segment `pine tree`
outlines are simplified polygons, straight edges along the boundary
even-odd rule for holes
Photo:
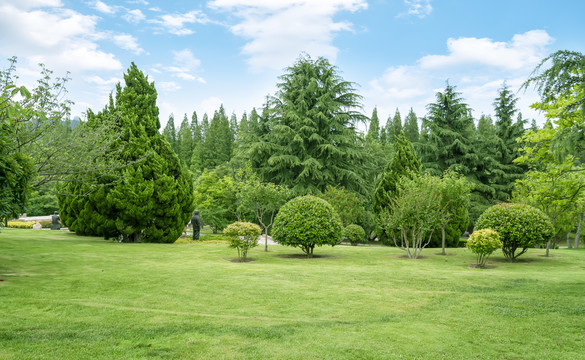
[[[466,177],[474,187],[471,197],[469,212],[472,222],[478,217],[495,193],[493,187],[482,183],[478,178],[480,173],[476,172],[479,161],[474,140],[476,131],[470,109],[463,101],[459,93],[455,91],[455,87],[447,84],[445,91],[436,93],[436,102],[428,105],[428,114],[423,120],[424,129],[421,133],[420,151],[424,169],[433,175],[440,176],[448,170],[453,171]]]
[[[175,126],[174,121],[174,115],[171,113],[169,117],[168,121],[163,131],[163,135],[175,153],[177,153],[177,135]]]
[[[103,111],[88,118],[88,123],[96,123],[110,117],[116,119],[120,138],[118,146],[122,148],[121,157],[128,164],[114,177],[98,176],[93,184],[101,184],[95,189],[88,188],[97,186],[72,182],[66,185],[66,192],[77,196],[60,196],[60,212],[62,220],[67,226],[80,234],[95,235],[107,237],[119,237],[127,241],[138,242],[174,242],[180,235],[192,212],[193,191],[191,178],[182,168],[177,157],[166,140],[158,131],[160,127],[156,103],[157,93],[153,83],[148,83],[148,78],[133,63],[124,76],[125,84],[124,88],[117,84],[115,103]],[[96,190],[90,192],[89,196],[84,196],[90,190]]]
[[[388,141],[389,143],[394,144],[397,138],[403,130],[402,125],[401,115],[397,107],[394,117],[390,118],[389,116],[386,126],[386,130]]]
[[[418,120],[416,115],[413,109],[411,108],[404,122],[404,132],[406,137],[410,142],[414,144],[419,141],[419,133]]]
[[[191,160],[193,151],[193,134],[191,130],[191,126],[188,119],[187,114],[185,114],[177,135],[177,154],[182,164],[188,168],[190,167]]]
[[[473,171],[475,164],[473,150],[473,120],[471,116],[471,111],[465,103],[463,103],[459,93],[455,91],[455,87],[448,85],[445,90],[436,94],[436,102],[428,105],[428,115],[424,118],[423,122],[428,129],[427,140],[424,145],[422,156],[423,167],[434,175],[439,176],[449,169],[466,175]]]
[[[364,161],[355,125],[359,121],[364,121],[365,117],[356,110],[360,108],[361,96],[355,93],[353,84],[344,80],[339,76],[336,68],[323,58],[313,60],[308,56],[303,56],[281,76],[277,94],[267,102],[259,127],[260,140],[254,144],[252,151],[255,164],[263,164],[257,170],[264,181],[288,185],[296,195],[323,192],[328,185],[340,185],[363,194],[368,193],[368,185],[361,172],[361,165]]]
[[[371,144],[372,143],[379,143],[380,141],[380,129],[378,115],[376,106],[373,110],[372,115],[370,119],[370,122],[367,135],[366,136],[366,142]]]
[[[495,133],[499,141],[498,155],[496,159],[500,164],[501,172],[497,173],[494,180],[496,191],[495,200],[503,202],[508,200],[511,195],[516,180],[521,179],[525,171],[523,167],[513,162],[519,155],[520,143],[516,140],[521,138],[524,132],[524,125],[526,121],[522,119],[521,114],[515,123],[512,119],[517,111],[516,105],[517,99],[505,83],[499,92],[499,96],[495,99],[494,104],[496,121],[495,124]]]

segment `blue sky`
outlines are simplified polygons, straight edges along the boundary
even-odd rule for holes
[[[0,55],[5,59],[17,55],[19,73],[22,83],[31,86],[38,77],[38,63],[42,62],[57,75],[71,74],[68,98],[75,102],[72,115],[81,115],[88,107],[97,112],[106,104],[108,95],[133,60],[156,84],[162,127],[173,112],[178,126],[185,113],[211,114],[222,102],[228,113],[235,112],[239,118],[243,112],[262,105],[266,95],[274,93],[279,76],[303,51],[314,57],[325,56],[338,67],[344,79],[358,84],[358,91],[363,97],[364,113],[369,116],[375,105],[383,123],[398,108],[404,117],[411,106],[420,118],[426,114],[426,105],[434,100],[435,92],[444,89],[447,80],[458,89],[474,111],[474,117],[493,113],[492,103],[504,80],[514,90],[518,89],[541,59],[556,50],[563,49],[585,52],[585,1],[577,0],[292,0],[222,0],[200,1],[110,0],[0,0]],[[532,91],[518,93],[518,105],[524,116],[542,121],[542,115],[532,111],[528,106],[539,98]]]

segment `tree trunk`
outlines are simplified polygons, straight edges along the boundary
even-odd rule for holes
[[[442,230],[442,255],[446,255],[445,248],[445,227],[443,226],[441,230]]]
[[[548,240],[550,241],[547,241],[546,250],[546,255],[544,255],[548,257],[549,256],[549,252],[551,243],[552,240]]]
[[[268,235],[267,232],[268,230],[265,226],[265,250],[263,251],[268,252],[267,245],[267,239]]]
[[[570,250],[572,247],[572,245],[570,239],[570,231],[568,231],[566,235],[567,246]]]
[[[574,249],[578,249],[579,245],[579,241],[580,237],[581,227],[584,215],[583,212],[579,218],[578,224],[574,241]]]

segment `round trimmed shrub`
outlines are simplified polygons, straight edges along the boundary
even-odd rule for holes
[[[337,213],[331,205],[326,201],[314,196],[308,195],[294,198],[281,207],[274,221],[272,232],[273,237],[279,244],[296,247],[300,247],[307,255],[307,257],[312,257],[315,246],[330,245],[334,246],[339,242],[342,231],[342,226],[341,221]]]
[[[500,239],[498,232],[491,229],[482,229],[476,231],[472,233],[466,243],[467,248],[469,248],[477,257],[477,263],[478,267],[484,267],[488,257],[496,250],[502,248],[503,245]]]
[[[342,235],[346,240],[350,242],[352,246],[357,246],[358,243],[363,243],[365,239],[365,233],[364,229],[360,226],[355,224],[349,224],[343,231],[343,235]]]
[[[486,229],[488,228],[497,231],[503,244],[502,249],[505,257],[510,261],[514,260],[527,251],[528,248],[536,244],[545,243],[553,236],[553,228],[550,219],[540,210],[525,204],[519,204],[501,203],[486,209],[478,219],[475,225],[476,230]]]
[[[257,240],[262,232],[261,228],[256,224],[248,222],[234,222],[226,227],[223,231],[223,234],[228,237],[229,247],[236,248],[238,252],[238,256],[241,262],[245,262],[247,257],[247,253],[250,248],[257,246]]]

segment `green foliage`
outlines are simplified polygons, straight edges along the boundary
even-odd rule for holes
[[[564,50],[559,50],[542,60],[533,72],[531,77],[523,84],[523,88],[527,88],[534,85],[541,96],[543,105],[555,105],[560,98],[571,99],[564,104],[562,112],[567,114],[571,113],[580,112],[580,118],[585,119],[585,55],[579,52]],[[580,138],[582,139],[583,134],[576,134],[573,130],[571,139],[565,139],[573,143]],[[542,69],[549,64],[551,65],[546,70]],[[580,96],[573,96],[576,94],[580,94]]]
[[[439,192],[441,195],[441,205],[445,210],[448,219],[443,225],[440,232],[434,232],[433,236],[429,245],[431,247],[441,247],[443,255],[445,253],[445,247],[455,247],[459,242],[461,236],[466,230],[469,224],[469,214],[467,209],[469,202],[472,189],[472,184],[464,177],[452,171],[447,171],[442,177],[439,186]]]
[[[394,144],[399,136],[403,131],[401,115],[398,109],[396,109],[394,117],[388,117],[385,127],[386,131],[387,141],[390,144]]]
[[[491,185],[484,183],[477,177],[483,173],[477,171],[477,167],[480,162],[475,135],[476,131],[470,108],[465,104],[454,86],[447,84],[445,91],[436,93],[436,101],[428,105],[428,114],[423,120],[423,129],[418,147],[423,165],[423,170],[437,176],[441,175],[448,170],[454,171],[466,177],[473,185],[473,190],[470,200],[471,217],[472,223],[484,207],[489,205],[494,197],[495,191]]]
[[[46,188],[36,191],[31,192],[26,210],[26,213],[30,216],[40,216],[52,214],[59,209],[59,205],[57,195],[53,192]]]
[[[366,195],[369,190],[369,185],[364,178],[363,164],[367,164],[355,127],[357,123],[365,120],[365,116],[359,112],[361,96],[354,92],[354,84],[346,81],[339,76],[336,68],[323,58],[313,60],[307,55],[302,57],[280,77],[281,81],[277,86],[279,90],[275,97],[269,98],[258,125],[257,140],[251,147],[250,155],[256,170],[263,181],[286,185],[297,195],[316,194],[324,191],[328,185],[336,186],[341,185],[348,189]]]
[[[169,118],[165,127],[163,130],[163,136],[167,141],[170,145],[172,149],[176,154],[177,152],[177,134],[174,121],[174,115],[171,113],[169,116]]]
[[[396,196],[391,198],[389,206],[380,214],[379,223],[391,235],[395,245],[406,251],[409,258],[414,259],[418,258],[423,248],[429,244],[433,232],[444,224],[448,218],[445,208],[441,202],[441,195],[439,191],[440,179],[426,174],[414,178],[402,177],[399,182]]]
[[[374,211],[378,214],[385,211],[397,191],[397,186],[400,178],[405,176],[410,177],[420,174],[421,168],[421,164],[418,160],[412,144],[406,139],[405,134],[401,132],[396,140],[395,151],[392,161],[388,163],[380,180],[376,185],[373,196],[373,203]]]
[[[256,224],[248,222],[234,222],[226,227],[222,232],[229,238],[229,247],[237,249],[239,258],[241,262],[245,262],[247,258],[247,254],[249,250],[257,245],[257,241],[262,232],[261,228]]]
[[[342,225],[346,226],[350,224],[363,223],[367,215],[364,201],[359,198],[357,194],[342,187],[336,187],[328,186],[324,193],[319,196],[332,205],[342,221]]]
[[[481,229],[472,233],[466,243],[466,247],[476,254],[477,266],[483,268],[489,256],[496,250],[502,248],[503,244],[497,231],[490,229]]]
[[[125,163],[124,167],[118,168],[114,175],[102,174],[89,177],[91,184],[72,181],[61,188],[60,205],[60,215],[64,224],[79,234],[113,237],[121,237],[123,241],[138,242],[153,242],[172,243],[180,236],[193,210],[193,200],[192,180],[190,174],[180,165],[179,160],[169,144],[158,131],[160,127],[156,103],[157,93],[154,85],[133,63],[124,76],[125,86],[117,85],[115,99],[99,114],[88,111],[88,126],[96,126],[105,121],[114,121],[116,127],[112,131],[121,134],[114,148],[120,150],[113,155],[107,152],[102,154],[103,158],[113,157]]]
[[[413,144],[419,142],[419,132],[418,119],[415,113],[412,108],[411,108],[408,114],[405,119],[404,128],[405,137]]]
[[[185,114],[180,126],[179,130],[177,134],[177,154],[182,165],[188,168],[190,167],[193,150],[193,134],[192,129],[186,114]]]
[[[585,116],[573,106],[585,97],[585,88],[580,90],[578,86],[571,92],[565,92],[553,101],[549,99],[532,105],[536,109],[544,111],[548,121],[544,128],[527,131],[522,138],[523,146],[521,156],[515,161],[529,168],[525,178],[517,181],[514,196],[518,201],[523,201],[540,209],[548,215],[552,222],[556,236],[547,243],[547,255],[550,248],[554,246],[560,235],[573,229],[581,212],[577,205],[585,187],[582,139],[585,122]]]
[[[372,143],[379,143],[380,141],[380,127],[379,120],[377,112],[377,108],[374,108],[372,115],[370,118],[370,121],[367,134],[366,137],[366,142],[371,144]]]
[[[314,196],[308,195],[294,198],[285,204],[278,213],[274,222],[272,234],[274,238],[279,244],[296,247],[300,247],[307,255],[307,257],[312,257],[315,246],[329,245],[334,246],[339,242],[342,231],[342,226],[340,218],[333,207],[326,201]]]
[[[506,258],[511,261],[515,260],[521,255],[526,252],[528,248],[537,244],[543,244],[548,242],[553,235],[553,228],[550,219],[541,211],[531,206],[523,204],[517,204],[501,203],[488,208],[480,217],[477,221],[475,226],[476,230],[487,229],[491,229],[497,231],[503,244],[502,250]]]
[[[349,241],[353,246],[357,246],[358,243],[362,243],[366,241],[365,234],[366,236],[364,229],[360,226],[355,224],[351,224],[346,226],[343,230],[342,237]]]
[[[396,195],[399,181],[403,177],[414,177],[419,175],[421,170],[421,164],[416,156],[413,145],[407,139],[402,131],[396,140],[394,156],[391,161],[387,164],[381,177],[379,178],[372,196],[372,203],[375,214],[379,217],[386,212]],[[392,242],[391,236],[384,229],[384,225],[378,228],[378,236],[383,243],[388,244]]]
[[[248,211],[251,211],[255,220],[263,227],[265,235],[265,251],[267,251],[267,238],[269,231],[273,224],[276,215],[280,208],[290,199],[291,193],[286,186],[260,182],[254,173],[250,174],[246,174],[246,170],[251,171],[248,165],[245,169],[241,169],[236,172],[237,179],[236,179],[238,190],[236,197],[238,204],[238,213],[244,214]]]
[[[220,170],[204,170],[201,176],[195,181],[193,202],[196,209],[198,209],[201,215],[202,222],[212,227],[214,233],[236,220],[236,197],[235,186],[233,178],[227,175],[220,177]]]

